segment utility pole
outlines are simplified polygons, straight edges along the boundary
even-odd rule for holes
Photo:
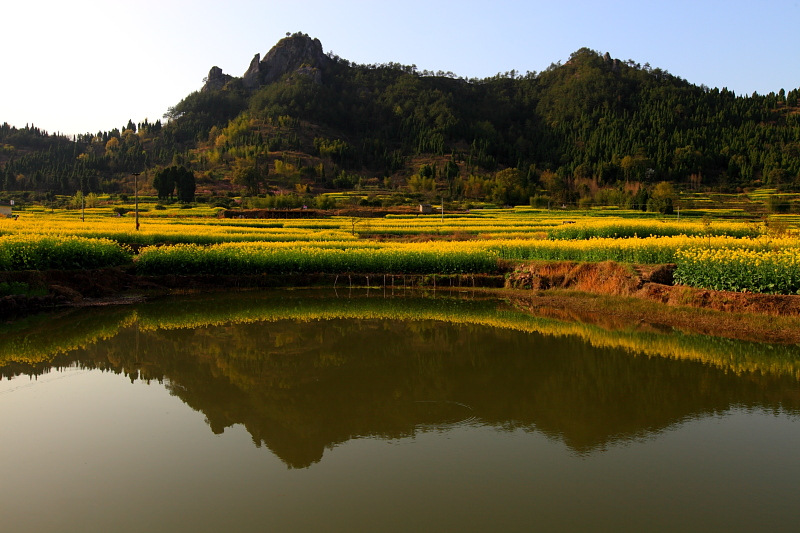
[[[135,231],[139,231],[138,205],[138,176],[141,174],[138,172],[132,173],[134,177],[134,181],[135,209]]]
[[[147,163],[145,162],[144,170],[143,171],[143,176],[146,184],[148,182],[147,165],[146,167]],[[138,216],[137,218],[137,231],[138,229]],[[137,191],[138,193],[138,189],[137,187]]]

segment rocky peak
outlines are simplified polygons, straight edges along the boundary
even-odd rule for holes
[[[222,69],[214,65],[210,70],[208,76],[204,79],[205,83],[201,90],[204,92],[221,90],[227,82],[231,80],[232,76],[223,73]]]
[[[300,32],[282,39],[260,60],[260,54],[256,54],[243,78],[244,86],[251,90],[255,90],[261,86],[275,81],[285,74],[290,73],[295,73],[312,76],[316,83],[322,83],[322,71],[331,61],[324,53],[320,41]]]
[[[603,56],[603,60],[606,65],[610,65],[612,72],[616,73],[620,73],[620,63],[618,59],[612,59],[608,51]]]

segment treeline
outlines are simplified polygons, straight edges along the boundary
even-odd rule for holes
[[[251,94],[236,77],[219,90],[194,92],[166,112],[167,123],[130,123],[118,130],[81,135],[72,140],[33,129],[0,128],[2,188],[72,192],[76,190],[114,192],[123,174],[184,164],[190,169],[232,178],[235,169],[275,166],[275,152],[290,151],[308,154],[306,161],[279,156],[284,168],[294,168],[295,172],[274,171],[272,179],[310,180],[327,188],[352,187],[363,181],[358,176],[380,177],[387,186],[406,185],[418,191],[445,191],[454,198],[491,197],[497,202],[526,203],[535,195],[569,203],[611,187],[628,196],[651,194],[656,183],[668,181],[680,188],[730,190],[764,185],[800,192],[800,112],[797,89],[762,95],[735,95],[731,90],[700,87],[660,69],[616,59],[585,48],[540,73],[513,71],[483,79],[462,79],[449,72],[429,72],[398,64],[357,65],[332,54],[320,77],[293,72]],[[410,160],[429,159],[431,169],[408,168]]]
[[[67,140],[67,137],[59,133],[49,134],[46,130],[42,130],[33,125],[26,125],[25,128],[17,128],[4,122],[0,127],[0,144],[6,152],[15,147],[42,148],[50,146],[52,144]]]
[[[757,184],[788,185],[800,172],[800,115],[797,108],[798,90],[766,95],[738,96],[730,91],[695,86],[659,69],[611,59],[585,48],[573,54],[566,64],[522,76],[511,73],[473,82],[447,77],[425,77],[394,65],[380,68],[355,68],[335,63],[322,85],[309,78],[264,87],[250,99],[250,113],[269,116],[288,115],[339,128],[363,142],[354,144],[355,152],[368,152],[359,145],[398,147],[406,154],[446,154],[465,145],[470,146],[468,172],[509,167],[527,169],[531,164],[556,173],[563,179],[593,177],[607,184],[618,180],[695,182],[719,187]]]
[[[313,77],[294,74],[283,82],[265,86],[247,99],[238,85],[213,93],[194,93],[175,108],[193,136],[201,140],[211,120],[233,119],[244,111],[254,121],[286,116],[336,129],[350,140],[345,166],[394,173],[398,156],[429,154],[439,156],[455,153],[465,164],[461,174],[486,173],[513,166],[526,175],[530,165],[555,173],[562,180],[591,178],[602,184],[636,181],[646,184],[667,180],[693,187],[707,186],[725,189],[757,185],[796,188],[800,165],[800,119],[797,89],[764,95],[741,96],[729,91],[697,86],[661,70],[629,61],[615,60],[585,48],[574,53],[566,64],[555,64],[542,73],[507,73],[480,80],[457,79],[450,73],[435,77],[398,64],[357,66],[334,56],[320,84]]]
[[[120,176],[142,171],[146,166],[169,164],[183,153],[169,128],[162,128],[161,120],[151,123],[146,120],[135,125],[131,120],[123,128],[77,135],[71,139],[62,135],[50,135],[32,126],[20,130],[5,124],[0,128],[0,141],[2,148],[0,152],[0,189],[7,191],[46,191],[60,194],[113,192],[119,192],[121,187]]]

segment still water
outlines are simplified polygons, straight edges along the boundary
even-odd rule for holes
[[[725,340],[643,326],[610,329],[556,319],[546,310],[532,314],[498,301],[456,297],[419,298],[289,291],[161,300],[148,304],[33,317],[0,327],[0,514],[3,532],[226,531],[797,531],[800,523],[800,348]]]

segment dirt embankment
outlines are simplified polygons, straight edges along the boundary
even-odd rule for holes
[[[674,306],[684,306],[736,313],[745,313],[778,316],[800,316],[800,296],[741,293],[692,288],[673,284],[674,265],[645,265],[631,266],[612,262],[592,263],[558,262],[532,262],[518,266],[507,278],[505,288],[538,292],[556,289],[579,291],[594,294],[631,297]]]
[[[673,265],[633,266],[614,263],[528,262],[510,267],[505,275],[395,275],[337,274],[233,276],[136,276],[133,267],[115,268],[88,271],[0,272],[0,283],[21,283],[30,288],[29,294],[0,297],[0,317],[10,317],[53,307],[104,305],[136,301],[146,297],[178,292],[190,293],[253,288],[317,287],[391,287],[395,289],[502,289],[505,294],[526,298],[533,297],[575,307],[578,295],[599,295],[630,298],[663,304],[678,311],[682,308],[689,307],[739,314],[791,317],[800,317],[800,296],[765,295],[714,291],[672,285]],[[641,311],[643,320],[648,319],[652,311]]]

